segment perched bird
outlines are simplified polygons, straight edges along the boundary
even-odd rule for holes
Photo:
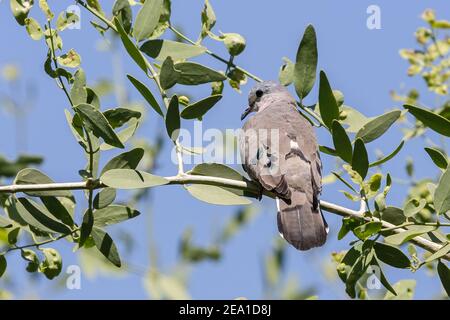
[[[306,250],[323,245],[326,240],[328,228],[319,206],[319,198],[321,191],[321,171],[322,167],[315,134],[312,126],[297,110],[296,102],[284,86],[272,81],[265,81],[254,86],[249,94],[248,101],[249,105],[242,115],[241,121],[252,112],[256,112],[244,125],[239,140],[240,151],[243,168],[253,180],[259,183],[264,190],[275,192],[278,210],[277,219],[279,232],[286,241],[299,250]]]

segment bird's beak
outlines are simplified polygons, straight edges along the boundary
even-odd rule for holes
[[[242,114],[241,117],[241,121],[250,113],[252,112],[252,106],[248,106]]]

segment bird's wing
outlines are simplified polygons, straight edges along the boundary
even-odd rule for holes
[[[271,120],[264,114],[256,114],[245,123],[240,139],[240,147],[242,166],[252,179],[260,183],[264,189],[274,192],[283,198],[290,199],[290,193],[287,182],[283,172],[278,169],[280,162],[284,162],[284,158],[285,150],[280,150],[277,141],[276,137],[274,138],[272,129],[278,129],[270,127]]]

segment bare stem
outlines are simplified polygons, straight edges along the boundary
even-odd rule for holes
[[[217,177],[186,174],[181,175],[166,177],[169,186],[170,185],[201,184],[235,188],[247,191],[256,195],[260,193],[260,187],[255,183],[251,181],[242,181]],[[87,181],[85,182],[59,183],[28,185],[12,185],[0,187],[0,193],[14,193],[19,192],[42,191],[75,190],[97,189],[107,187],[100,181],[93,182]],[[381,221],[383,230],[390,230],[395,233],[401,233],[407,231],[406,226],[396,226],[390,223],[381,220],[375,217],[371,218],[364,216],[365,207],[357,211],[332,203],[321,200],[320,205],[321,209],[328,212],[344,217],[353,217],[360,220],[368,221]],[[430,252],[434,253],[440,249],[441,245],[428,240],[422,237],[414,237],[410,242]],[[273,198],[276,196],[272,193],[265,190],[264,195]],[[445,255],[443,258],[450,261],[450,255]]]

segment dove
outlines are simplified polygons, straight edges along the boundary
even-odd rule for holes
[[[272,192],[276,195],[277,209],[277,224],[280,235],[290,244],[298,250],[308,250],[312,248],[322,246],[326,241],[328,227],[321,211],[319,198],[322,190],[321,178],[322,165],[318,149],[317,139],[312,125],[298,112],[296,101],[285,87],[273,81],[265,81],[255,85],[250,91],[248,99],[248,107],[241,116],[241,121],[250,116],[244,124],[239,139],[240,154],[243,168],[252,180],[258,183],[262,189]]]

